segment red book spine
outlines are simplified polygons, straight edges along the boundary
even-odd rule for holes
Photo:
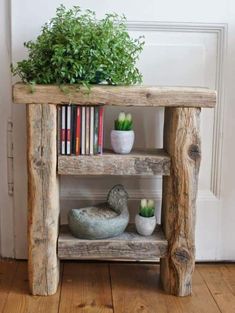
[[[80,150],[81,136],[81,108],[79,107],[77,107],[77,111],[76,124],[76,145],[75,143],[76,149],[76,155],[79,155],[80,154]]]
[[[103,153],[103,125],[104,111],[104,107],[100,107],[99,110],[99,120],[98,137],[98,153],[101,154]]]

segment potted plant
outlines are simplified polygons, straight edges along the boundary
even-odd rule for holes
[[[141,37],[132,39],[128,33],[125,21],[125,17],[115,14],[106,14],[104,18],[100,20],[97,19],[95,13],[89,10],[82,12],[79,6],[75,6],[71,9],[67,9],[61,4],[56,11],[56,15],[42,27],[42,30],[36,40],[23,43],[28,51],[28,58],[17,63],[12,69],[13,75],[18,75],[22,81],[31,85],[33,93],[35,84],[55,84],[61,87],[66,93],[65,84],[75,84],[79,87],[86,86],[89,90],[92,84],[128,85],[137,84],[142,82],[142,75],[136,67],[136,63],[140,53],[143,49],[144,42]]]
[[[135,223],[137,231],[140,235],[147,236],[151,235],[153,232],[156,226],[155,208],[153,200],[150,200],[142,199],[140,205],[139,213],[136,215],[135,219]]]
[[[115,121],[114,126],[115,129],[111,131],[111,144],[113,149],[115,153],[124,154],[128,154],[131,150],[133,146],[134,142],[134,137],[133,124],[132,117],[130,113],[126,114],[123,112],[121,112],[118,117]]]

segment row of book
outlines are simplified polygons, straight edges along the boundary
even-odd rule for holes
[[[89,106],[67,105],[63,105],[58,108],[59,128],[59,134],[60,140],[59,149],[59,153],[63,155],[87,155],[102,154],[103,150],[103,130],[104,108],[103,106]]]

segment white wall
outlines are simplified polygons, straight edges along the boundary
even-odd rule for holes
[[[129,29],[133,37],[143,33],[146,38],[146,46],[140,60],[139,65],[144,75],[144,83],[175,85],[192,85],[203,86],[217,89],[219,94],[218,106],[215,113],[210,110],[203,110],[202,115],[202,144],[203,156],[199,187],[197,229],[196,234],[197,258],[201,260],[212,260],[235,259],[235,245],[230,245],[229,238],[234,238],[234,226],[235,214],[233,208],[233,203],[235,199],[234,186],[230,173],[234,172],[233,158],[235,150],[231,145],[234,107],[232,105],[235,94],[230,80],[235,63],[233,51],[235,47],[233,36],[235,23],[232,19],[235,5],[232,1],[213,0],[169,1],[150,0],[146,2],[138,0],[124,1],[102,1],[86,0],[76,1],[68,0],[62,2],[68,6],[80,4],[84,8],[89,8],[97,12],[98,17],[102,17],[105,12],[113,11],[127,15]],[[128,178],[86,178],[81,180],[65,177],[61,184],[61,197],[62,219],[65,220],[66,212],[69,208],[83,204],[89,200],[96,201],[104,198],[108,189],[116,182],[123,182],[130,193],[132,212],[136,207],[137,201],[142,197],[148,197],[155,198],[160,206],[161,190],[161,183],[160,179],[147,178],[135,180]],[[27,184],[25,154],[25,111],[24,106],[14,106],[14,149],[15,153],[14,164],[15,171],[14,176],[15,192],[14,197],[14,215],[16,239],[15,244],[16,258],[26,257],[26,222],[27,206],[26,202]],[[22,43],[35,37],[39,32],[41,25],[55,13],[55,9],[62,1],[49,1],[43,0],[34,2],[27,0],[18,1],[12,0],[12,42],[13,62],[20,59],[26,55]],[[161,138],[163,110],[154,111],[150,109],[146,112],[132,109],[136,122],[137,146],[161,146],[162,142]],[[106,145],[109,145],[109,132],[116,109],[108,109],[106,113]],[[223,127],[223,112],[226,105],[225,118],[225,127]],[[228,36],[228,57],[226,53],[227,34]],[[12,236],[12,229],[9,228],[8,236]],[[226,70],[226,61],[231,63]],[[9,80],[4,82],[9,85]],[[226,31],[229,24],[229,32]]]

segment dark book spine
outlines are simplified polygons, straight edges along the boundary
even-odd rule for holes
[[[71,154],[75,154],[76,150],[76,113],[77,107],[76,105],[72,105],[71,108]]]
[[[74,118],[73,123],[74,127],[74,131],[73,136],[74,134],[73,141],[73,149],[75,155],[76,153],[76,135],[77,129],[76,131],[77,127],[77,112],[78,106],[74,106]]]

